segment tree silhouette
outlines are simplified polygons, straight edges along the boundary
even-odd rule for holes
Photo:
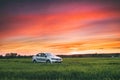
[[[17,57],[17,53],[6,53],[5,57],[9,58],[13,58]]]

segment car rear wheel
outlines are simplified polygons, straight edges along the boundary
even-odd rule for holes
[[[51,61],[49,60],[47,60],[46,63],[51,63]]]
[[[35,60],[33,60],[33,63],[37,63],[37,61]]]

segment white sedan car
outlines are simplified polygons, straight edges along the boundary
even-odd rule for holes
[[[63,61],[62,58],[57,56],[50,53],[39,53],[35,55],[32,57],[32,62],[36,63],[37,62],[51,63],[61,63]]]

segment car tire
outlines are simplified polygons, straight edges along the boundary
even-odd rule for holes
[[[33,60],[33,63],[37,63],[37,61],[35,60]]]
[[[51,61],[49,60],[47,60],[46,63],[51,63]]]

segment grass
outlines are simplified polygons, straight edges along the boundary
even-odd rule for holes
[[[120,80],[120,58],[64,58],[64,59],[63,63],[48,64],[44,63],[32,63],[30,58],[26,58],[22,59],[23,58],[19,59],[0,59],[0,80]]]

